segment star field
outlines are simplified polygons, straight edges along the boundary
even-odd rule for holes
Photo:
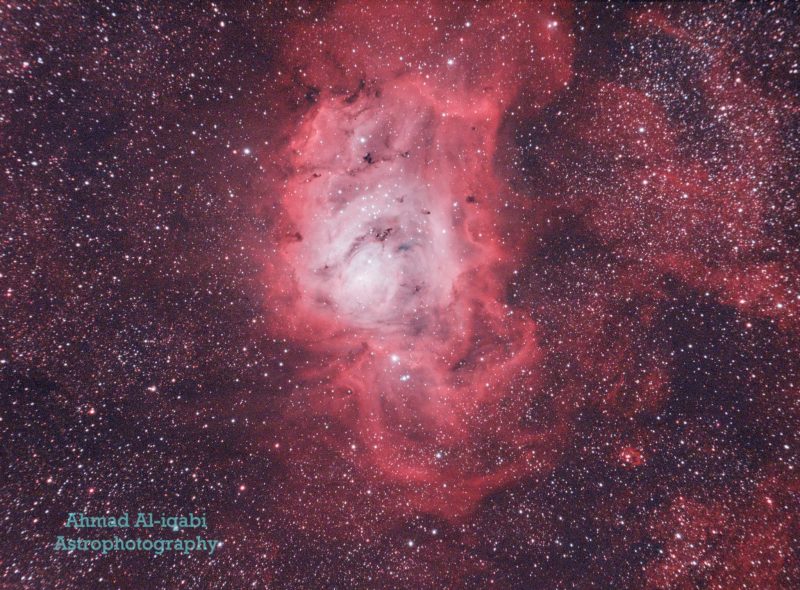
[[[800,441],[800,166],[798,114],[800,20],[792,2],[710,3],[342,2],[327,3],[8,2],[0,6],[0,463],[0,586],[11,588],[356,588],[790,589],[799,585]],[[223,543],[214,554],[58,552],[52,549],[70,511],[98,515],[123,513],[206,514],[209,534]]]

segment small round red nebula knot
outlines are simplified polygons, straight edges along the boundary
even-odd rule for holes
[[[639,467],[645,463],[645,458],[642,452],[636,448],[631,446],[629,446],[622,449],[619,454],[620,461],[627,467]]]

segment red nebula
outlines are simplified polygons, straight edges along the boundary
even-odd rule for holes
[[[679,495],[652,515],[649,533],[664,546],[658,558],[648,564],[644,587],[650,589],[709,587],[725,588],[742,587],[745,580],[758,588],[779,588],[788,587],[785,583],[786,571],[791,568],[793,518],[788,518],[778,507],[789,509],[795,505],[792,496],[796,491],[797,485],[774,476],[767,476],[753,482],[747,493],[742,499],[727,497],[702,503]]]
[[[619,459],[625,466],[632,467],[639,467],[645,463],[645,459],[643,453],[638,449],[631,446],[627,446],[622,449],[619,454]]]
[[[521,475],[543,472],[562,429],[556,416],[548,433],[530,431],[521,422],[538,383],[540,356],[535,326],[527,313],[506,303],[506,287],[528,236],[513,235],[508,208],[522,199],[507,187],[495,159],[508,102],[527,90],[527,108],[533,108],[567,78],[571,43],[556,30],[558,22],[539,8],[520,4],[537,58],[520,59],[519,47],[510,48],[509,60],[472,60],[488,37],[500,46],[509,43],[497,18],[488,19],[484,9],[468,15],[440,15],[451,22],[468,22],[475,32],[468,39],[447,36],[438,25],[414,34],[414,44],[391,35],[369,40],[382,45],[396,43],[409,49],[405,59],[393,64],[364,62],[357,76],[342,75],[342,69],[313,58],[302,82],[315,90],[312,105],[287,136],[283,168],[289,172],[280,188],[283,221],[274,228],[280,249],[266,264],[271,310],[285,318],[284,335],[317,354],[322,366],[307,370],[305,377],[316,384],[302,411],[335,416],[356,438],[340,451],[343,455],[358,447],[357,465],[406,491],[407,500],[419,508],[447,516],[465,514],[480,498]],[[351,26],[326,29],[325,46],[345,59],[354,41]],[[415,51],[426,38],[445,56],[435,67],[436,77],[426,74]],[[396,34],[407,35],[418,18],[407,9],[382,7],[389,22],[408,21]],[[357,5],[337,7],[339,18],[350,23]],[[549,76],[536,87],[527,82],[545,69]]]

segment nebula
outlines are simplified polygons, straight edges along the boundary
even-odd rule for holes
[[[580,3],[513,0],[273,3],[69,3],[45,1],[0,6],[0,135],[3,139],[0,349],[0,421],[6,466],[0,497],[9,508],[0,537],[0,586],[29,588],[459,588],[779,589],[800,587],[800,397],[800,114],[797,83],[800,24],[794,3]],[[152,555],[138,550],[96,555],[52,550],[71,512],[99,517],[127,513],[200,514],[218,544],[213,556]]]
[[[444,104],[413,79],[345,100],[326,100],[299,132],[293,147],[295,177],[286,192],[286,207],[297,226],[296,243],[287,248],[307,311],[333,317],[345,327],[361,328],[387,337],[399,331],[408,337],[420,334],[441,333],[451,328],[442,316],[450,308],[458,315],[466,285],[458,285],[461,276],[485,264],[491,237],[480,237],[477,216],[468,210],[477,200],[471,193],[491,191],[480,178],[489,166],[480,155],[487,147],[481,137],[494,135],[497,115],[488,105],[465,113],[443,111]]]
[[[297,131],[290,146],[293,172],[282,199],[292,226],[281,252],[284,271],[294,280],[287,314],[303,320],[290,335],[308,342],[311,348],[347,359],[325,378],[329,386],[317,392],[323,401],[334,388],[348,391],[358,409],[354,425],[369,458],[388,476],[412,485],[417,494],[458,497],[439,503],[439,510],[455,513],[465,510],[485,491],[494,488],[530,461],[537,438],[512,423],[498,427],[499,414],[515,401],[506,390],[510,379],[531,380],[536,372],[536,338],[532,320],[503,303],[503,280],[514,262],[497,231],[504,188],[493,172],[494,146],[501,110],[491,93],[453,95],[410,74],[348,98],[324,97]],[[464,452],[479,439],[511,447],[509,463],[496,470]]]
[[[443,36],[435,25],[411,41],[409,32],[418,21],[408,7],[378,8],[389,22],[398,23],[398,35],[384,37],[369,28],[357,46],[396,43],[410,50],[397,64],[366,62],[358,80],[342,75],[338,64],[318,65],[303,73],[304,87],[313,89],[313,105],[289,134],[285,150],[286,181],[279,187],[284,221],[277,226],[280,254],[267,263],[266,283],[280,286],[268,298],[288,318],[286,335],[335,360],[328,369],[309,371],[320,383],[310,405],[345,420],[365,451],[358,462],[364,469],[376,468],[391,482],[401,483],[414,504],[435,513],[458,517],[474,508],[477,501],[521,474],[544,472],[560,431],[558,416],[547,431],[528,429],[521,421],[540,372],[536,327],[526,310],[508,303],[505,286],[515,271],[521,247],[534,237],[514,231],[508,204],[522,200],[503,178],[496,147],[509,141],[501,130],[508,103],[532,87],[528,111],[569,74],[570,41],[554,31],[559,23],[539,7],[521,3],[515,7],[527,17],[529,55],[520,57],[518,47],[527,39],[507,36],[501,24],[484,9],[471,9],[467,15],[442,6],[443,18],[465,22],[475,33],[471,41]],[[356,34],[333,23],[321,38],[329,62],[339,49],[344,61]],[[483,41],[509,46],[509,62],[489,71],[479,59]],[[427,75],[416,52],[424,45],[437,44],[449,58],[431,67],[441,75]],[[338,5],[330,19],[349,22],[356,3]],[[536,85],[523,79],[544,70],[553,75]]]

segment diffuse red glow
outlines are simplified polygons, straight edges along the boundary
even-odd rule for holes
[[[0,417],[5,471],[0,496],[9,508],[0,539],[1,587],[479,589],[800,589],[800,126],[798,98],[800,23],[793,0],[747,3],[542,2],[531,0],[329,0],[313,2],[182,2],[88,3],[45,0],[0,6],[2,179]],[[142,509],[208,515],[209,532],[224,542],[208,561],[130,551],[104,557],[52,551],[70,510],[99,515]]]
[[[363,449],[359,464],[402,486],[418,508],[453,516],[469,511],[482,496],[524,473],[535,474],[547,468],[554,439],[561,435],[556,416],[549,432],[530,432],[519,422],[537,382],[539,357],[535,326],[524,309],[505,304],[505,286],[517,261],[514,253],[529,236],[510,235],[503,205],[516,198],[495,169],[496,148],[507,103],[525,86],[533,89],[529,105],[541,100],[565,78],[571,43],[554,31],[553,18],[526,4],[518,5],[537,26],[529,48],[545,52],[541,59],[520,59],[517,47],[506,61],[470,60],[485,43],[512,44],[496,21],[485,20],[480,11],[461,17],[490,37],[450,38],[434,28],[407,45],[410,56],[400,64],[364,63],[363,78],[342,77],[341,69],[317,64],[303,82],[323,89],[292,134],[285,153],[291,169],[281,193],[285,222],[276,229],[282,247],[268,266],[270,277],[285,276],[290,282],[267,281],[277,286],[271,297],[286,318],[286,335],[333,362],[308,374],[320,382],[310,411],[325,412],[345,421]],[[438,72],[434,78],[413,65],[421,42],[440,43],[453,58],[430,66]],[[324,45],[343,52],[353,40],[334,26]],[[553,74],[533,87],[527,79],[544,69]],[[414,21],[413,13],[402,9],[390,18]],[[372,40],[377,43],[403,42],[390,36]],[[348,4],[336,9],[346,21]]]

